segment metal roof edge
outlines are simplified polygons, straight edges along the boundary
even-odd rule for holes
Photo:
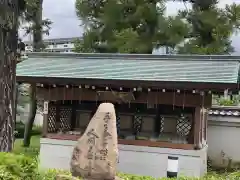
[[[42,52],[30,52],[32,53],[27,53],[28,57],[32,58],[36,57],[37,58],[43,57],[62,58],[72,58],[101,59],[109,58],[111,59],[120,58],[135,59],[142,60],[140,59],[147,60],[167,60],[165,59],[174,60],[193,60],[210,61],[208,60],[215,61],[233,61],[240,62],[240,56],[226,55],[165,55],[145,54],[131,54],[111,53],[62,53]]]

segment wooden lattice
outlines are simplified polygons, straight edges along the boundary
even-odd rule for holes
[[[71,129],[71,125],[72,111],[71,107],[60,107],[60,111],[59,114],[60,112],[59,118],[60,116],[60,127],[59,127],[61,131],[70,131]]]
[[[176,127],[177,131],[177,135],[178,134],[182,136],[188,136],[190,132],[192,123],[191,124],[191,119],[187,116],[181,115],[177,120],[177,125]]]
[[[140,132],[141,128],[142,120],[142,116],[140,114],[136,113],[134,116],[133,124],[134,128],[134,132],[137,134]]]
[[[164,117],[161,116],[160,119],[160,133],[164,132]]]
[[[48,131],[49,133],[53,133],[57,131],[56,120],[56,108],[55,106],[51,106],[49,107],[48,122]]]

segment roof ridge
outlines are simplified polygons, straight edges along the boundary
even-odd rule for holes
[[[59,53],[39,52],[33,52],[31,53],[27,53],[28,56],[32,58],[37,57],[42,57],[63,58],[76,58],[97,59],[104,59],[109,58],[107,59],[124,58],[130,59],[145,60],[172,60],[193,61],[236,61],[240,62],[240,56],[222,55],[165,55],[145,54],[130,54],[110,53]]]

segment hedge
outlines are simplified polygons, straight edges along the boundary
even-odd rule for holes
[[[47,171],[39,171],[38,168],[38,160],[24,155],[18,155],[11,153],[0,153],[0,180],[54,180],[56,176],[60,174],[63,175],[67,175],[69,178],[69,180],[72,179],[70,173],[66,171],[52,170],[51,169]],[[236,172],[228,174],[227,173],[219,175],[215,173],[210,173],[205,177],[198,179],[201,180],[239,180],[240,178],[240,172],[236,171]],[[118,176],[125,180],[156,180],[155,178],[143,176],[139,176],[126,174],[119,173]],[[179,177],[178,180],[197,180],[197,178],[193,178]],[[159,180],[167,180],[167,178],[159,178]]]

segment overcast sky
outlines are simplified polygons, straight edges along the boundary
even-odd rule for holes
[[[43,17],[45,18],[49,18],[53,23],[50,32],[50,36],[45,38],[55,38],[74,37],[78,37],[82,35],[83,29],[80,25],[82,23],[78,19],[75,12],[75,0],[44,0],[43,7]],[[167,4],[167,13],[170,14],[174,14],[180,9],[185,8],[184,4],[180,2],[179,3],[173,2],[171,2]],[[233,45],[235,46],[235,50],[239,52],[240,54],[240,35],[236,35],[238,36],[233,37]],[[224,7],[225,4],[230,4],[234,2],[236,3],[240,3],[240,0],[220,0],[220,2],[219,6]],[[29,36],[24,38],[24,40],[30,40]],[[19,33],[22,35],[23,33],[24,32]]]

